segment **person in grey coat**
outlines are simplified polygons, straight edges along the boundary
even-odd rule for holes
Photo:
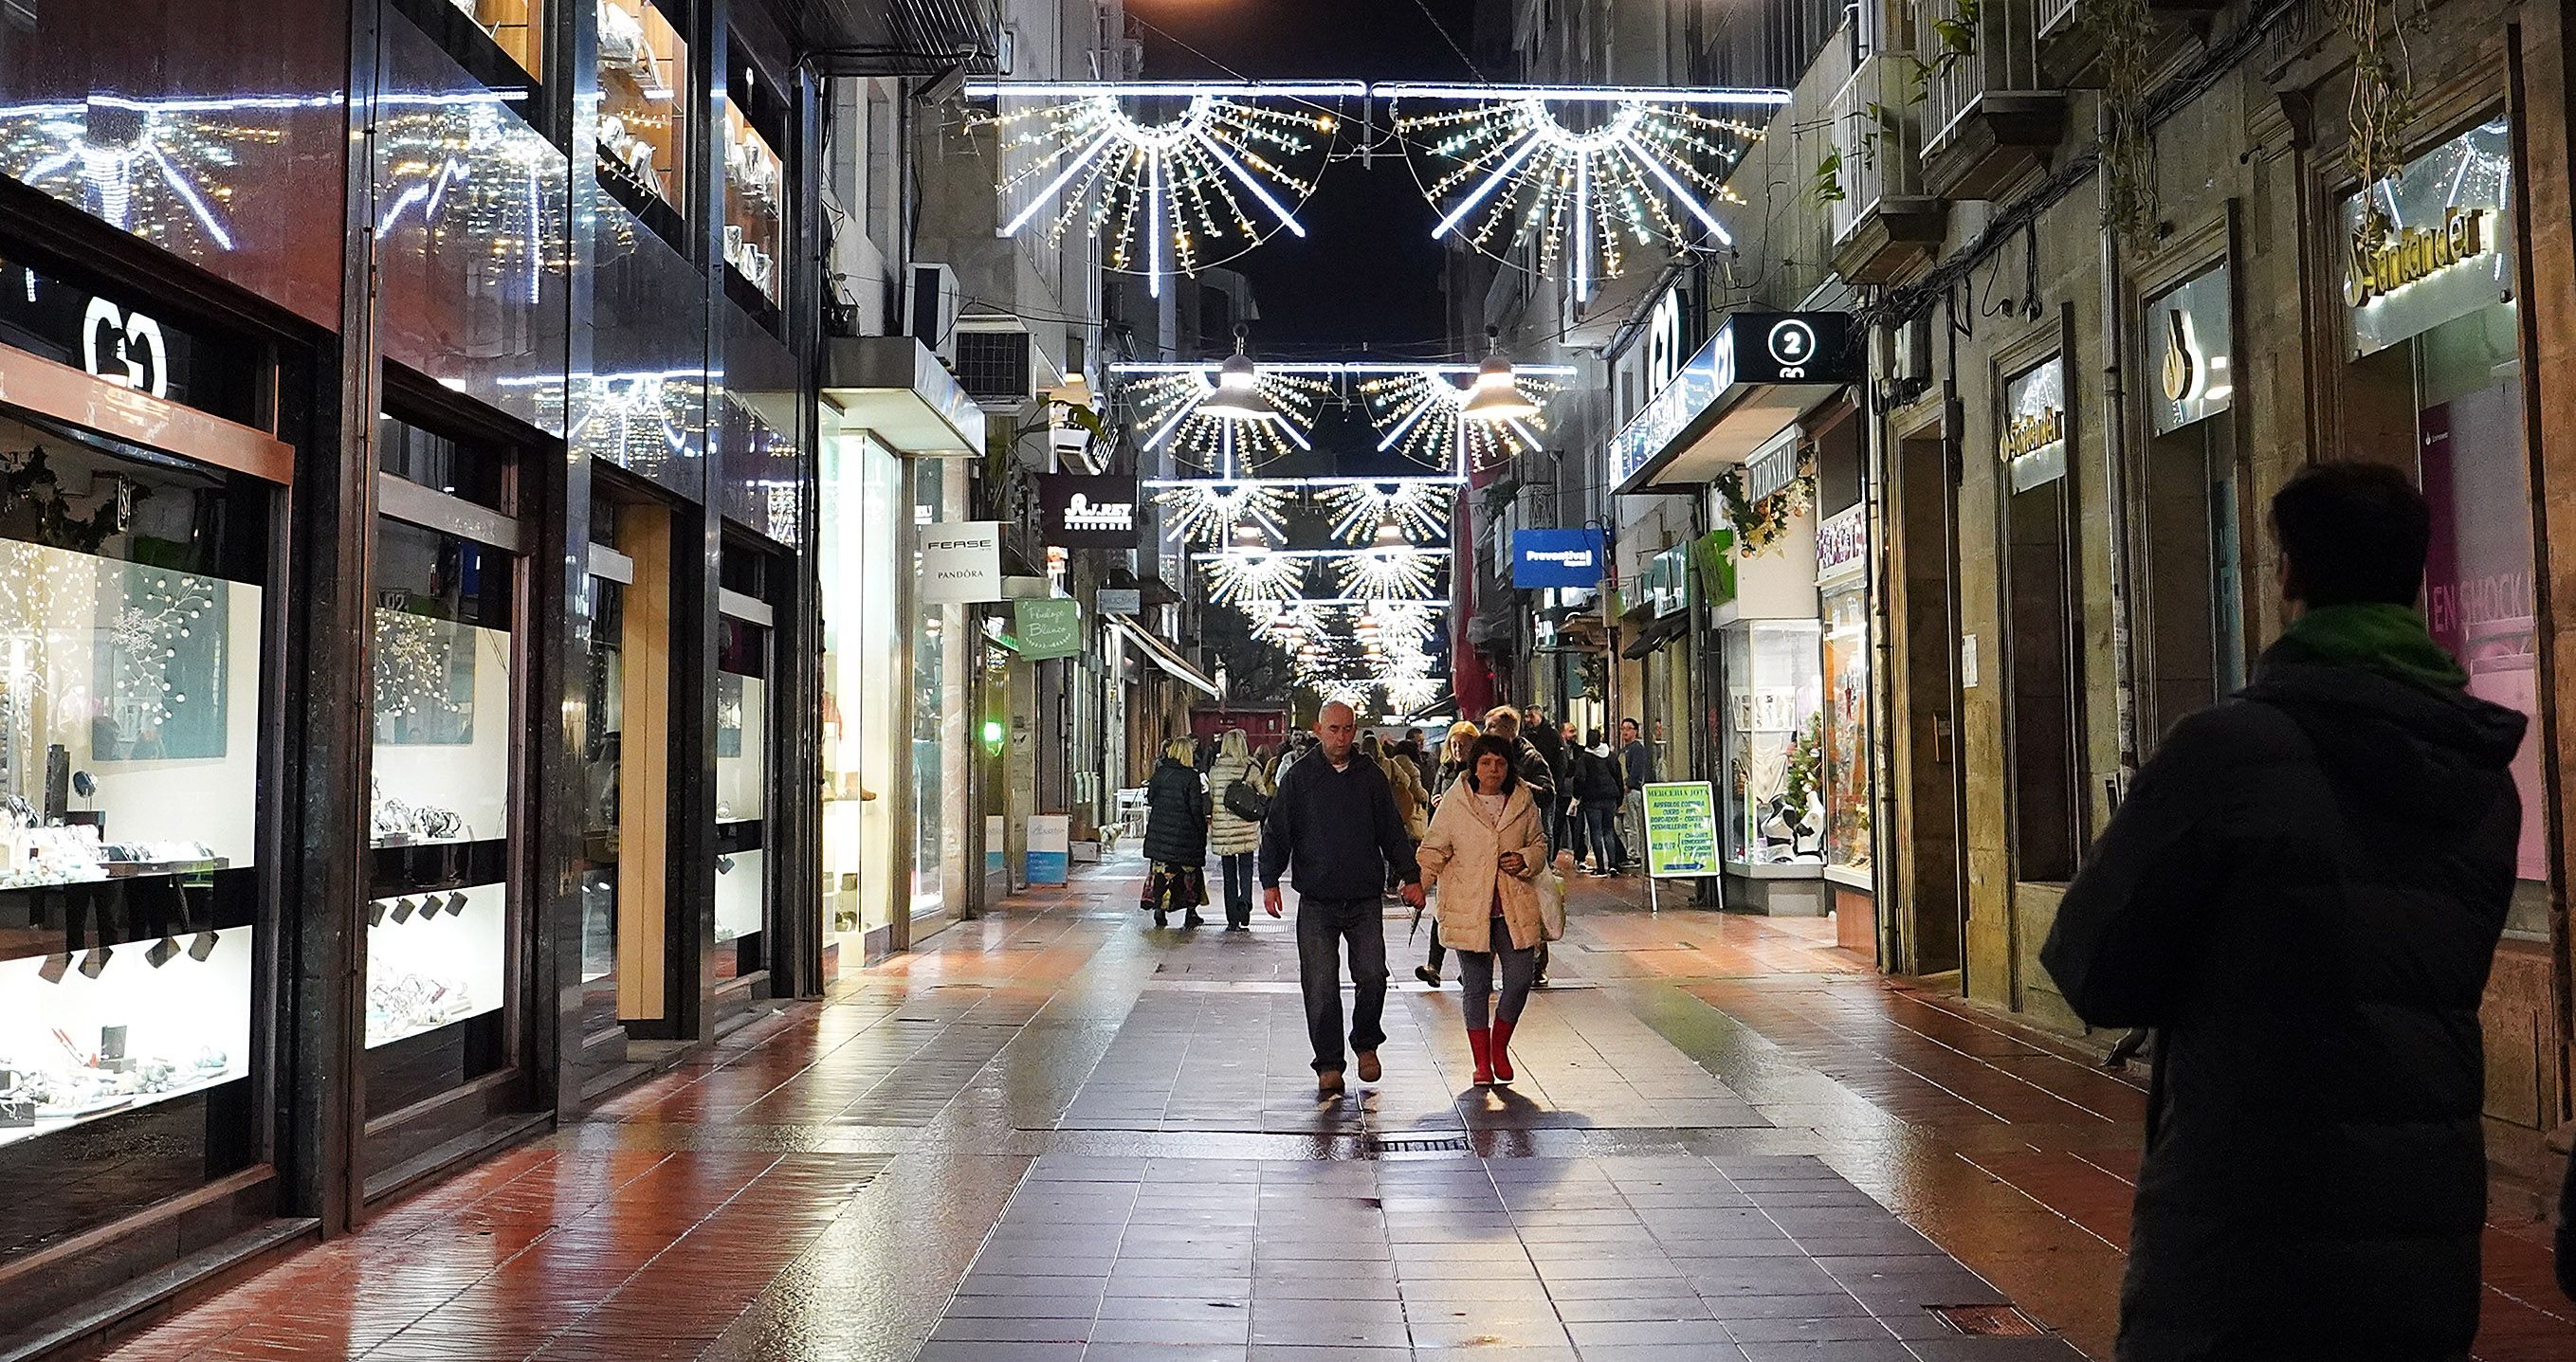
[[[2076,1012],[2096,1027],[2154,1027],[2156,1056],[2121,1306],[2118,1362],[2425,1362],[2466,1357],[2478,1330],[2486,1189],[2480,1001],[2515,884],[2521,805],[2509,764],[2524,736],[2525,716],[2466,694],[2466,675],[2414,611],[2431,531],[2428,507],[2405,476],[2382,466],[2328,463],[2292,477],[2270,506],[2293,621],[2235,699],[2182,720],[2144,768],[2065,896],[2040,958]]]

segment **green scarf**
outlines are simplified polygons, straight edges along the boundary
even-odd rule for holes
[[[2410,606],[2369,602],[2308,609],[2293,622],[2271,651],[2282,660],[2305,665],[2360,667],[2439,689],[2459,690],[2466,685],[2467,675],[2450,653],[2432,639],[2424,618]]]

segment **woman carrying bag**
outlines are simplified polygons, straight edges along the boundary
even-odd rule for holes
[[[1450,727],[1443,745],[1435,775],[1436,783],[1432,792],[1435,802],[1457,784],[1463,783],[1473,764],[1473,749],[1482,732],[1475,724],[1461,720]],[[1425,963],[1416,967],[1415,976],[1433,990],[1443,986],[1442,970],[1446,953],[1435,924]]]
[[[1194,765],[1195,741],[1185,737],[1170,741],[1147,787],[1148,820],[1142,849],[1151,867],[1142,906],[1153,912],[1157,928],[1168,926],[1168,912],[1183,909],[1187,928],[1204,925],[1198,908],[1206,902],[1204,866],[1208,841],[1210,800]]]
[[[1476,739],[1470,772],[1443,795],[1419,854],[1425,883],[1438,885],[1438,939],[1459,954],[1467,1037],[1476,1061],[1476,1083],[1510,1083],[1514,1078],[1507,1047],[1536,976],[1538,948],[1546,937],[1538,879],[1549,866],[1542,811],[1516,774],[1514,745],[1490,734]],[[1488,1025],[1488,1007],[1499,966],[1501,990]]]
[[[1274,791],[1259,762],[1249,751],[1247,734],[1239,728],[1226,731],[1208,777],[1208,789],[1214,801],[1209,832],[1209,848],[1222,865],[1227,931],[1250,931],[1254,885],[1254,857],[1260,846],[1263,828],[1258,817],[1250,816]]]

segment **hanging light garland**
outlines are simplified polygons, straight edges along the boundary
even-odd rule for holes
[[[1314,191],[1313,172],[1330,153],[1339,101],[1366,93],[1359,83],[1159,82],[1102,83],[972,82],[965,95],[996,100],[990,124],[1000,129],[1004,202],[1019,205],[999,230],[1006,237],[1037,224],[1052,244],[1075,230],[1102,244],[1108,268],[1144,275],[1157,298],[1167,275],[1190,275],[1249,249],[1279,230],[1306,235],[1292,208]],[[1178,116],[1151,123],[1135,115],[1122,100],[1183,100]]]
[[[1332,385],[1323,379],[1266,367],[1256,371],[1256,390],[1275,410],[1275,416],[1259,420],[1230,419],[1202,409],[1207,400],[1218,393],[1214,366],[1192,366],[1137,377],[1126,384],[1146,450],[1169,447],[1177,459],[1229,478],[1286,454],[1313,448],[1306,434],[1314,428],[1322,402],[1332,394]]]
[[[1783,91],[1392,85],[1374,89],[1400,109],[1403,101],[1449,106],[1392,119],[1411,151],[1431,164],[1425,195],[1445,212],[1432,233],[1440,240],[1457,233],[1469,244],[1500,257],[1534,245],[1541,273],[1567,267],[1577,300],[1589,300],[1596,281],[1624,273],[1628,247],[1684,249],[1733,241],[1711,205],[1742,203],[1724,182],[1748,146],[1762,136],[1758,126],[1718,111],[1728,106],[1777,106],[1788,99]],[[1577,114],[1578,127],[1559,115],[1559,107]]]

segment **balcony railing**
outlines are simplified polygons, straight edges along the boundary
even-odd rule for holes
[[[1960,122],[1989,90],[2034,91],[2042,87],[2038,57],[2039,7],[2072,9],[2072,0],[1983,0],[1982,4],[1963,7],[1962,0],[1926,0],[1918,31],[1918,57],[1927,72],[1922,124],[1925,151],[1937,151],[1957,132]]]
[[[2079,0],[2037,0],[2036,31],[2040,37],[2054,36],[2062,30],[2072,28],[2076,20]]]
[[[1888,197],[1919,195],[1919,137],[1906,105],[1905,82],[1911,78],[1902,62],[1875,56],[1865,59],[1831,105],[1834,144],[1840,157],[1839,182],[1841,197],[1827,201],[1827,218],[1837,247]]]

